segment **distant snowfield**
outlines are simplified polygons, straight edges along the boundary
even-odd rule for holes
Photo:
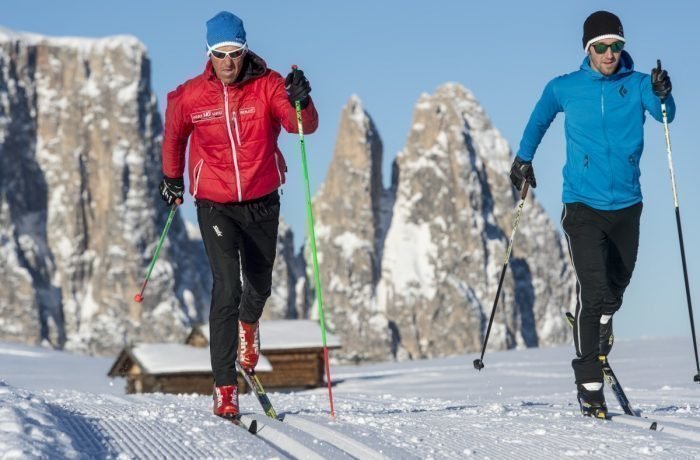
[[[210,396],[146,394],[124,395],[124,380],[111,381],[105,376],[113,361],[0,342],[0,459],[25,458],[296,458],[519,458],[700,458],[700,386],[692,381],[695,369],[690,339],[670,339],[623,341],[616,343],[610,360],[634,407],[659,423],[660,432],[633,425],[641,419],[622,419],[618,422],[592,420],[579,416],[570,364],[574,348],[566,347],[486,353],[484,370],[478,372],[471,367],[475,355],[429,360],[354,367],[333,367],[336,420],[330,420],[327,391],[323,389],[289,394],[273,393],[269,395],[278,412],[285,415],[284,423],[266,419],[254,397],[247,395],[241,397],[242,410],[262,426],[256,437],[212,415]],[[612,411],[621,412],[609,390],[608,403]]]

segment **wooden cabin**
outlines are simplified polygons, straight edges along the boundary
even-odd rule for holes
[[[108,373],[108,377],[125,377],[127,381],[126,390],[127,394],[140,393],[151,393],[155,392],[177,394],[196,394],[211,395],[213,390],[213,374],[211,368],[209,351],[208,347],[198,348],[182,344],[171,344],[161,343],[151,344],[139,343],[125,348],[121,351],[112,367]],[[270,374],[272,370],[270,363],[262,354],[256,369],[261,379]],[[242,376],[238,375],[238,385],[241,393],[247,392],[248,388]]]
[[[272,368],[272,372],[263,374],[256,368],[262,383],[266,390],[274,389],[278,391],[307,389],[324,386],[324,378],[325,372],[321,329],[319,323],[313,320],[268,320],[260,322],[261,353],[267,357]],[[186,344],[196,347],[208,347],[209,341],[209,325],[200,325],[194,327],[186,340]],[[329,351],[341,348],[341,344],[338,338],[331,334],[327,334],[327,346]]]

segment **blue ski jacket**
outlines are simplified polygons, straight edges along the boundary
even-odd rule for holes
[[[639,165],[643,147],[643,127],[646,110],[658,121],[662,121],[661,102],[652,91],[650,75],[634,71],[632,57],[623,50],[618,71],[610,76],[605,76],[590,67],[589,58],[585,58],[579,70],[553,79],[546,86],[532,113],[523,135],[517,154],[522,160],[531,161],[546,131],[559,112],[565,112],[565,130],[567,157],[563,172],[563,203],[581,202],[598,210],[616,210],[631,206],[643,200],[639,180],[641,174]],[[668,122],[673,121],[675,114],[675,102],[670,94],[666,101]]]

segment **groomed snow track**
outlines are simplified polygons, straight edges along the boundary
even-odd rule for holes
[[[645,440],[645,451],[657,458],[676,458],[679,453],[672,438],[679,437],[685,439],[684,455],[700,455],[700,438],[696,434],[695,421],[661,414],[650,414],[663,428],[660,432],[643,429],[643,419],[626,417],[639,425],[585,419],[577,414],[575,406],[542,403],[486,404],[452,404],[444,400],[421,398],[398,399],[365,395],[344,395],[335,399],[340,416],[334,422],[323,409],[312,409],[321,405],[323,399],[317,395],[273,395],[284,421],[268,419],[256,406],[257,402],[251,395],[241,396],[241,403],[246,421],[257,420],[259,428],[257,436],[210,414],[208,397],[158,394],[121,396],[95,395],[73,391],[49,391],[38,394],[2,385],[0,400],[7,399],[15,407],[27,408],[24,414],[15,413],[35,441],[48,440],[45,449],[21,452],[27,456],[45,456],[51,458],[127,458],[150,459],[175,458],[232,458],[367,459],[462,458],[473,455],[500,458],[552,458],[571,455],[629,457],[629,439]],[[571,430],[578,432],[579,444],[572,444]],[[2,444],[3,414],[0,410],[0,449]],[[56,450],[55,438],[62,438],[61,449]],[[309,403],[309,408],[299,409],[302,401]]]

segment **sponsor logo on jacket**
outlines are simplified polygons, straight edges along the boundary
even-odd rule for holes
[[[218,118],[223,116],[223,109],[215,109],[211,110],[208,110],[191,114],[192,123],[196,123],[206,121],[212,119]]]
[[[239,110],[239,114],[242,116],[255,114],[256,110],[254,106],[252,107],[248,107],[242,108]]]

